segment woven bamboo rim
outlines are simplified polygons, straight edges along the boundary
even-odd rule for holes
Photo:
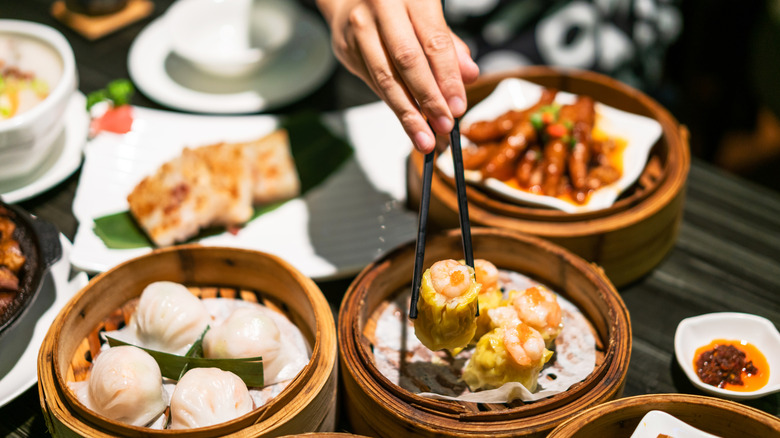
[[[587,438],[600,436],[617,438],[630,437],[644,415],[651,410],[663,411],[696,428],[724,438],[772,438],[780,436],[780,419],[757,409],[736,402],[710,397],[682,394],[651,394],[624,398],[610,402],[589,409],[573,417],[560,425],[550,434],[548,438]]]
[[[159,250],[124,263],[96,277],[70,301],[57,317],[46,336],[39,354],[39,389],[42,407],[50,430],[54,436],[168,436],[207,437],[220,436],[243,437],[271,436],[317,431],[332,431],[335,426],[335,411],[337,372],[335,367],[336,343],[335,325],[329,305],[315,283],[278,257],[251,250],[186,245]],[[78,368],[83,365],[85,352],[94,350],[96,328],[108,322],[124,319],[132,310],[132,299],[137,298],[148,283],[162,280],[181,283],[206,296],[240,296],[251,301],[261,300],[286,314],[300,329],[312,347],[311,361],[282,392],[267,404],[239,418],[218,425],[190,430],[154,430],[126,425],[106,418],[85,408],[66,387],[68,380],[86,378],[85,370]]]
[[[598,101],[610,106],[657,120],[662,128],[662,137],[652,150],[646,168],[636,184],[627,190],[613,206],[595,212],[571,213],[516,204],[491,195],[473,186],[467,189],[471,222],[477,225],[511,229],[547,238],[604,267],[613,283],[620,286],[634,280],[647,272],[661,260],[674,244],[681,219],[685,183],[690,166],[688,132],[661,105],[639,91],[611,78],[592,72],[572,70],[561,70],[544,67],[529,67],[521,70],[482,77],[466,89],[470,107],[490,94],[500,81],[510,77],[518,77],[541,85],[575,93],[594,96]],[[453,181],[436,168],[432,182],[431,219],[443,227],[457,227],[457,197]],[[422,170],[423,155],[415,151],[411,154],[409,189],[410,204],[415,206],[419,201],[419,181]],[[604,235],[614,237],[605,243]]]
[[[631,351],[631,329],[627,309],[617,292],[601,270],[566,250],[546,241],[509,230],[474,228],[472,232],[475,257],[489,259],[500,268],[521,272],[548,284],[576,304],[591,322],[598,342],[603,348],[603,355],[591,375],[565,392],[533,403],[482,404],[435,400],[418,396],[395,385],[382,375],[374,364],[370,341],[364,334],[373,312],[403,288],[409,287],[415,251],[413,242],[398,248],[365,268],[349,287],[341,306],[339,317],[339,347],[347,414],[355,432],[372,436],[391,437],[410,432],[420,436],[544,436],[557,425],[578,411],[614,398],[622,392]],[[462,249],[459,231],[455,230],[430,237],[426,246],[425,267],[442,258],[462,258]]]

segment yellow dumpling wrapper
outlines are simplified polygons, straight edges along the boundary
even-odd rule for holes
[[[503,295],[500,289],[494,287],[493,289],[486,291],[480,293],[478,299],[480,315],[477,318],[477,329],[471,342],[476,343],[485,334],[495,328],[492,323],[489,315],[488,310],[499,307],[503,304]]]
[[[509,382],[519,382],[532,392],[536,389],[538,376],[543,366],[552,356],[553,352],[545,348],[541,357],[536,361],[524,366],[517,363],[510,355],[504,343],[504,328],[496,328],[480,338],[473,354],[463,371],[462,378],[471,390],[497,388]]]
[[[422,278],[419,300],[417,304],[418,315],[414,322],[415,334],[425,347],[433,351],[445,349],[454,350],[467,346],[473,337],[477,328],[476,317],[480,285],[474,280],[474,270],[469,267],[470,276],[468,289],[458,297],[448,298],[436,292],[431,279],[431,268],[425,271]]]

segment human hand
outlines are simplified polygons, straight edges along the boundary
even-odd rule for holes
[[[471,60],[469,48],[446,25],[440,0],[318,0],[318,5],[330,25],[333,49],[336,56],[348,70],[362,79],[392,109],[416,148],[424,153],[432,152],[437,140],[427,121],[437,134],[447,134],[453,129],[454,117],[461,117],[466,110],[465,83],[473,82],[479,74],[478,66]]]

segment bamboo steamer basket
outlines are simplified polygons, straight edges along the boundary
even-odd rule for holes
[[[350,286],[342,302],[339,317],[339,346],[345,411],[355,433],[372,436],[389,437],[412,435],[424,437],[443,436],[457,437],[510,436],[543,437],[567,418],[584,409],[615,398],[622,393],[629,362],[632,342],[628,311],[616,290],[600,269],[559,246],[535,237],[509,230],[473,228],[472,232],[474,256],[492,261],[497,267],[518,272],[543,282],[578,306],[591,324],[598,347],[596,366],[587,378],[560,394],[530,403],[489,404],[434,400],[416,395],[394,384],[380,373],[374,362],[371,343],[365,332],[376,323],[371,318],[376,309],[410,287],[415,255],[415,242],[401,246],[365,268]],[[428,267],[435,261],[449,258],[460,259],[463,255],[460,232],[454,230],[430,237],[426,246],[424,266]]]
[[[653,409],[663,411],[696,428],[723,438],[774,438],[780,436],[780,419],[762,411],[736,402],[710,397],[681,394],[651,394],[624,398],[600,405],[580,413],[559,426],[550,434],[548,438],[585,438],[596,437],[629,438],[637,427],[643,416]]]
[[[184,245],[155,251],[117,266],[95,278],[71,300],[56,318],[42,344],[38,360],[38,388],[45,419],[52,435],[58,437],[82,436],[99,437],[181,436],[192,437],[269,437],[317,431],[329,432],[335,430],[337,374],[335,326],[330,306],[316,284],[287,263],[275,256],[251,250]],[[129,318],[126,310],[148,284],[155,281],[174,281],[188,286],[192,292],[205,297],[228,297],[260,302],[283,313],[300,328],[312,349],[310,361],[282,392],[265,405],[241,417],[218,425],[190,430],[155,430],[127,425],[104,417],[84,407],[67,387],[67,381],[85,380],[91,364],[87,361],[99,351],[98,331],[104,328],[110,330],[112,317]]]
[[[656,266],[674,245],[682,219],[685,183],[690,166],[688,132],[658,103],[639,91],[608,77],[593,72],[553,69],[545,67],[531,67],[507,73],[484,76],[466,88],[469,108],[487,97],[501,80],[511,77],[521,78],[541,85],[573,93],[592,96],[596,101],[629,112],[652,118],[662,126],[662,136],[650,153],[647,166],[635,185],[628,189],[611,207],[593,212],[575,214],[512,203],[471,186],[467,189],[470,221],[475,225],[512,229],[542,237],[563,246],[587,260],[601,265],[612,282],[619,287],[636,280]],[[429,218],[431,222],[444,228],[458,227],[458,205],[454,181],[436,168],[432,180]],[[423,155],[415,151],[409,160],[408,195],[410,206],[417,208],[420,198]]]

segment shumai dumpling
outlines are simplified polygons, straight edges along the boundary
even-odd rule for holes
[[[549,360],[553,353],[545,348],[544,341],[538,331],[519,321],[496,328],[480,338],[471,358],[464,369],[462,377],[471,390],[497,388],[508,382],[519,382],[532,392],[536,389],[538,376],[545,363]]]
[[[509,295],[509,301],[517,313],[519,319],[530,326],[539,331],[543,338],[547,347],[550,347],[563,328],[561,308],[557,300],[556,294],[543,286],[535,286],[522,291],[511,291]]]
[[[161,415],[167,406],[160,368],[151,355],[139,348],[132,346],[117,346],[102,352],[96,358],[91,371],[88,385],[89,407],[100,414],[117,421],[136,426],[145,426]]]
[[[418,316],[414,321],[415,334],[422,344],[431,350],[455,350],[466,346],[472,339],[476,330],[476,313],[480,287],[476,281],[473,269],[454,260],[450,259],[436,262],[423,274],[419,300],[417,304]]]
[[[492,263],[483,259],[475,259],[475,277],[480,286],[480,290],[478,298],[479,308],[480,314],[477,318],[477,329],[472,341],[476,343],[481,336],[492,330],[491,321],[487,311],[501,305],[503,298],[503,294],[498,285],[498,268]]]

